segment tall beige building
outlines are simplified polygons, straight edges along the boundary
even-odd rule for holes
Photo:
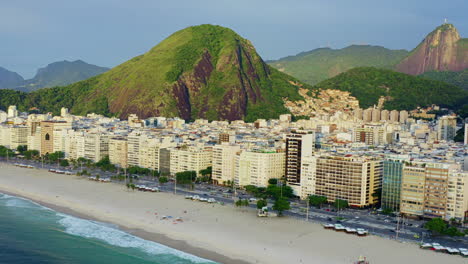
[[[407,120],[409,116],[408,112],[406,110],[402,110],[401,112],[400,110],[399,117],[399,122],[402,123],[406,123]]]
[[[302,197],[304,198],[311,194],[313,194],[327,197],[328,201],[332,202],[338,199],[347,200],[351,206],[360,207],[370,206],[378,202],[377,198],[372,195],[382,187],[382,172],[383,162],[379,159],[363,157],[343,156],[320,156],[315,159],[306,159],[307,163],[302,166],[308,165],[307,174],[304,178],[304,183],[310,185],[303,189]]]
[[[366,125],[367,126],[358,127],[353,129],[353,141],[356,142],[362,142],[367,144],[368,145],[378,145],[386,143],[385,138],[385,130],[384,128],[380,126],[376,126]]]
[[[243,151],[235,156],[235,166],[234,177],[236,186],[240,186],[253,185],[259,187],[268,187],[268,180],[272,178],[281,179],[285,173],[285,152],[279,153],[275,151],[257,150],[253,150],[251,151]]]
[[[27,146],[28,142],[27,140],[29,130],[27,126],[14,126],[10,127],[10,149],[17,149],[18,146]]]
[[[141,144],[139,148],[139,166],[145,168],[147,168],[158,171],[160,170],[160,143],[154,138],[149,138],[144,141],[144,144]]]
[[[41,121],[40,125],[41,129],[41,144],[40,154],[43,155],[50,153],[49,154],[54,152],[54,131],[57,131],[65,129],[70,129],[71,127],[71,123],[64,122],[58,121]]]
[[[372,120],[372,113],[373,109],[372,108],[368,108],[363,111],[363,121],[366,122],[371,122]]]
[[[379,122],[381,119],[381,113],[380,109],[374,108],[372,111],[372,122]]]
[[[395,122],[399,122],[399,112],[396,110],[392,110],[390,113],[390,121]]]
[[[443,166],[435,166],[439,164],[427,164],[425,173],[424,208],[424,216],[431,218],[445,218],[447,204],[448,182],[449,170]]]
[[[198,176],[199,171],[208,167],[212,166],[212,148],[208,147],[179,147],[170,149],[170,174],[174,175],[178,172],[191,171],[195,171]]]
[[[386,121],[390,120],[390,114],[388,110],[382,110],[381,113],[381,121]]]
[[[404,166],[402,174],[402,181],[400,199],[401,199],[400,208],[400,212],[404,214],[409,215],[422,216],[424,212],[425,186],[425,168],[418,165],[412,166]]]
[[[456,116],[442,116],[438,121],[438,139],[440,140],[444,140],[449,141],[453,140],[456,134],[457,127],[455,126],[457,125]]]
[[[463,222],[468,219],[468,171],[456,171],[449,174],[448,180],[447,191],[447,200],[446,219],[449,220],[453,218],[461,222]]]
[[[127,139],[123,137],[115,137],[109,139],[109,159],[111,163],[121,168],[126,168],[128,167],[127,156]]]
[[[213,147],[212,164],[212,179],[218,184],[223,184],[228,181],[234,181],[234,177],[235,159],[236,155],[240,150],[240,145],[231,145],[226,143],[224,144],[216,145]]]

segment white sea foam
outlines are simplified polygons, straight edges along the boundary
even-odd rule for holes
[[[58,222],[65,227],[65,231],[70,234],[87,238],[98,239],[112,245],[127,248],[133,248],[138,249],[149,254],[157,255],[168,254],[172,255],[198,263],[206,263],[210,261],[189,254],[163,245],[137,237],[103,223],[83,219],[59,213],[59,216],[64,217]]]
[[[52,209],[48,208],[28,199],[20,197],[8,195],[6,194],[0,193],[0,200],[5,200],[5,206],[12,207],[23,208],[38,209],[50,211],[54,211]]]

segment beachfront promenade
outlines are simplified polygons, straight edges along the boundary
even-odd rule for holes
[[[435,242],[452,247],[468,247],[468,237],[457,238],[443,237],[433,237],[427,230],[423,228],[424,221],[405,219],[376,214],[376,211],[361,209],[347,209],[337,212],[327,207],[320,209],[313,207],[309,207],[309,213],[306,212],[306,205],[305,201],[295,200],[291,204],[291,209],[284,212],[285,216],[294,218],[299,220],[322,224],[333,223],[341,223],[352,228],[364,228],[374,235],[403,242],[418,243],[430,243]],[[196,184],[194,189],[190,189],[179,185],[175,187],[174,182],[170,182],[163,184],[157,183],[157,178],[147,177],[142,177],[133,180],[135,184],[141,184],[151,187],[158,187],[161,191],[183,196],[192,195],[198,195],[207,199],[212,198],[221,203],[226,204],[234,204],[237,199],[248,199],[254,198],[244,191],[240,190],[232,191],[230,188],[208,184]],[[10,164],[17,162],[25,164],[30,164],[36,168],[46,170],[60,168],[55,164],[44,164],[37,162],[19,159],[8,160]],[[123,185],[122,188],[126,188],[124,181],[111,180],[109,177],[115,174],[97,169],[93,169],[93,174],[99,174],[103,178],[108,178],[114,183]],[[256,203],[254,202],[249,205],[252,214],[256,214]],[[269,201],[269,207],[272,207],[274,201]],[[80,170],[68,170],[75,173]],[[1,162],[6,162],[5,158]]]

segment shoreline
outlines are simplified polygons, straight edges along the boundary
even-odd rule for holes
[[[81,218],[114,224],[119,229],[141,238],[211,261],[228,264],[235,263],[243,264],[264,263],[272,264],[295,263],[312,263],[345,264],[354,263],[360,255],[366,256],[370,262],[382,264],[405,263],[419,264],[432,263],[457,264],[464,263],[463,257],[420,250],[417,245],[410,243],[402,243],[376,236],[358,237],[323,229],[322,225],[288,217],[259,219],[254,212],[229,205],[224,206],[190,201],[181,196],[163,192],[155,193],[129,191],[119,184],[113,183],[98,183],[78,176],[54,174],[44,170],[20,168],[2,163],[0,171],[0,192],[28,199],[55,210]],[[172,220],[165,220],[162,215],[177,217],[182,217],[183,221],[179,223]]]
[[[109,223],[116,226],[120,230],[140,238],[160,244],[210,261],[225,264],[252,264],[252,263],[237,259],[233,259],[216,252],[193,246],[182,240],[173,239],[161,233],[149,232],[142,229],[132,228],[127,227],[115,222],[111,222],[71,209],[25,196],[24,194],[18,194],[10,191],[4,190],[0,187],[0,193],[29,200],[58,212],[79,218],[104,223]]]

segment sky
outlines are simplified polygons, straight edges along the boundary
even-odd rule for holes
[[[391,0],[203,0],[22,0],[0,0],[0,66],[19,73],[26,78],[31,78],[39,68],[56,61],[80,59],[99,66],[113,67],[147,51],[174,32],[189,26],[203,24],[214,24],[229,27],[245,38],[251,40],[260,55],[266,60],[275,59],[326,46],[340,48],[353,44],[366,44],[379,45],[394,49],[412,49],[430,32],[447,18],[449,23],[453,23],[463,37],[468,37],[468,0]]]

